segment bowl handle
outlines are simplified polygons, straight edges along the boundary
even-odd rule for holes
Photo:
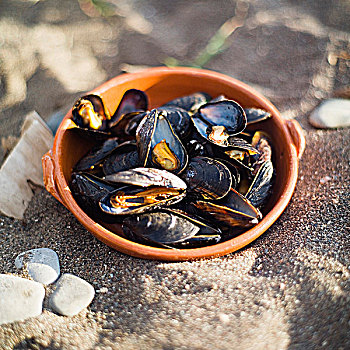
[[[50,149],[42,158],[43,175],[43,179],[46,190],[52,195],[60,202],[64,205],[64,203],[61,196],[60,195],[55,183],[54,172],[55,168],[54,163],[52,157],[52,150]]]
[[[305,137],[303,131],[303,130],[300,125],[296,120],[292,119],[291,120],[287,120],[286,123],[287,126],[293,142],[296,148],[299,161],[302,156],[305,149],[306,144]]]

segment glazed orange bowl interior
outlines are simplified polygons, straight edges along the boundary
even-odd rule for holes
[[[79,160],[94,144],[72,132],[71,111],[67,114],[62,122],[56,135],[52,152],[53,174],[54,184],[60,200],[89,231],[98,239],[119,251],[136,257],[172,261],[188,260],[221,256],[242,248],[263,234],[276,220],[281,214],[289,202],[296,184],[298,168],[298,156],[295,141],[291,135],[289,129],[277,110],[269,101],[246,84],[219,73],[204,70],[188,68],[154,68],[138,73],[126,74],[116,77],[92,91],[101,95],[108,109],[113,113],[117,107],[124,93],[129,89],[136,89],[143,90],[148,96],[150,105],[149,109],[159,106],[175,98],[200,91],[206,92],[214,97],[222,94],[236,101],[244,107],[257,107],[267,110],[272,114],[272,118],[257,124],[251,128],[266,131],[271,136],[273,145],[273,162],[276,174],[272,194],[262,210],[264,217],[257,225],[249,229],[242,234],[231,239],[211,246],[191,249],[176,249],[158,248],[133,242],[119,235],[117,229],[110,230],[107,226],[96,222],[89,217],[78,205],[70,192],[69,185],[72,169]]]

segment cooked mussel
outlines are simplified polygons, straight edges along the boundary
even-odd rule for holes
[[[167,209],[167,210],[130,216],[123,220],[123,230],[126,235],[132,237],[141,242],[150,242],[169,247],[178,248],[193,248],[205,245],[215,244],[220,241],[221,237],[220,235],[221,231],[210,226],[203,222],[199,219],[189,215],[185,212]]]
[[[141,213],[177,203],[185,197],[187,184],[175,175],[164,170],[147,168],[137,168],[111,175],[106,176],[105,180],[111,183],[124,184],[127,186],[120,190],[119,189],[108,194],[100,200],[100,208],[106,213],[115,215],[128,214],[134,214]]]
[[[188,186],[188,194],[195,194],[203,199],[219,199],[225,196],[230,190],[232,186],[232,176],[230,171],[227,166],[217,160],[206,157],[193,157],[189,163],[186,169],[181,176]]]
[[[246,114],[248,126],[249,125],[271,118],[271,113],[265,110],[258,108],[245,108],[244,110]]]
[[[235,190],[231,188],[230,192],[220,201],[213,202],[209,201],[196,201],[192,203],[205,214],[214,219],[218,222],[230,227],[247,227],[255,225],[261,217],[260,211],[256,208],[243,196]]]
[[[180,178],[174,174],[164,170],[153,168],[148,168],[140,167],[108,175],[105,178],[105,180],[112,183],[120,183],[138,186],[144,187],[157,186],[178,189],[186,190],[187,186],[185,182]]]
[[[268,196],[272,185],[273,173],[274,172],[272,163],[270,160],[266,160],[260,167],[254,178],[252,183],[245,196],[255,207],[259,207],[264,203]]]
[[[109,214],[116,215],[137,214],[157,209],[174,204],[182,200],[186,195],[185,190],[181,189],[169,188],[156,186],[148,188],[139,187],[139,186],[128,185],[121,189],[118,189],[108,194],[100,200],[99,204],[102,211]]]
[[[102,97],[96,94],[89,94],[82,97],[76,101],[72,109],[72,119],[81,135],[87,137],[91,137],[95,139],[106,139],[110,134],[109,130],[108,123],[111,117],[109,111],[105,106]]]
[[[173,106],[166,106],[164,107],[157,108],[160,113],[165,116],[178,136],[182,139],[188,137],[191,131],[192,124],[190,115],[187,111],[182,108]]]
[[[99,205],[99,201],[105,196],[119,187],[114,184],[109,183],[105,181],[100,178],[88,173],[73,173],[71,178],[70,185],[70,189],[74,198],[75,198],[80,207],[89,215],[93,218],[107,222],[116,221],[109,216],[101,212]]]
[[[238,134],[245,129],[247,123],[244,110],[237,102],[230,100],[222,100],[224,101],[212,102],[202,105],[192,117],[192,120],[197,131],[204,138],[218,146],[225,147],[230,147],[230,137]]]
[[[136,137],[139,156],[142,165],[148,167],[158,167],[176,173],[183,171],[187,164],[188,160],[187,152],[179,138],[174,131],[166,117],[156,109],[153,109],[150,113],[145,116],[140,123],[136,132]]]
[[[148,108],[148,97],[143,91],[135,89],[128,89],[124,94],[115,112],[111,118],[109,125],[109,129],[116,125],[123,116],[127,114],[138,112],[145,112]]]
[[[245,113],[243,108],[236,102],[232,100],[222,100],[224,101],[213,102],[209,102],[203,105],[199,108],[194,116],[200,118],[208,123],[213,126],[221,126],[225,127],[229,135],[233,136],[239,133],[245,129],[247,122]]]
[[[90,171],[95,170],[101,167],[105,159],[118,147],[119,143],[119,139],[115,137],[114,138],[110,138],[106,140],[101,144],[99,144],[94,147],[84,156],[83,156],[75,166],[74,169],[75,172],[79,172]]]
[[[272,157],[272,149],[271,145],[270,138],[267,133],[259,131],[256,131],[252,139],[252,146],[254,146],[259,152],[259,154],[253,167],[254,168],[252,174],[255,176],[262,164],[267,161],[271,161]]]
[[[139,166],[140,166],[140,162],[137,150],[136,141],[126,141],[115,148],[104,160],[102,165],[104,174],[107,175],[113,174]]]

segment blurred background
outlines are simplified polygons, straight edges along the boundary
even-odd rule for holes
[[[145,66],[174,65],[197,66],[222,72],[252,85],[274,103],[286,117],[299,117],[312,109],[319,100],[350,84],[349,61],[350,2],[346,0],[318,1],[298,0],[256,0],[244,1],[222,0],[211,1],[117,0],[1,0],[0,5],[0,117],[1,121],[0,136],[2,143],[0,163],[14,139],[20,133],[20,125],[26,113],[35,109],[46,121],[57,110],[66,111],[78,96],[116,75],[141,69]]]

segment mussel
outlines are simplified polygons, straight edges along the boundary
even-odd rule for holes
[[[143,166],[159,167],[175,173],[181,173],[187,165],[188,157],[186,150],[179,138],[174,131],[166,117],[156,109],[154,109],[143,118],[136,131],[136,138],[140,161]]]
[[[107,138],[111,135],[113,135],[113,129],[115,126],[124,115],[128,113],[145,111],[148,107],[148,99],[146,94],[142,91],[134,89],[130,89],[125,92],[113,116],[105,105],[102,97],[97,94],[89,94],[82,97],[76,101],[72,109],[72,121],[76,124],[78,132],[84,137],[98,140]]]
[[[237,102],[230,100],[223,100],[221,101],[207,103],[199,107],[195,114],[192,116],[192,120],[196,129],[199,134],[210,142],[221,147],[230,147],[230,137],[238,134],[244,130],[247,124],[246,116],[244,110]]]
[[[137,214],[153,210],[179,202],[185,197],[187,184],[175,175],[163,170],[147,168],[137,168],[134,169],[106,176],[105,180],[111,183],[122,184],[127,186],[115,190],[109,193],[100,200],[99,204],[102,211],[106,213],[114,215]]]
[[[253,206],[249,201],[235,190],[231,188],[231,190],[225,198],[217,202],[211,201],[197,201],[193,203],[197,208],[201,210],[203,214],[208,215],[219,223],[231,227],[239,226],[240,227],[247,227],[252,226],[258,223],[259,219],[261,219],[261,212]]]
[[[255,107],[243,108],[238,102],[220,95],[213,99],[206,93],[196,93],[173,100],[162,106],[148,110],[148,96],[140,90],[130,89],[125,92],[115,112],[111,115],[101,96],[92,94],[84,96],[74,104],[72,120],[78,125],[76,129],[92,139],[95,146],[74,166],[70,187],[74,197],[83,210],[95,220],[113,227],[122,227],[124,237],[143,244],[174,249],[189,249],[211,245],[230,238],[257,224],[262,218],[266,203],[271,193],[275,175],[272,143],[270,136],[259,130],[256,123],[272,118],[269,112]],[[95,139],[108,137],[106,141],[97,143]]]
[[[205,245],[215,244],[220,241],[221,237],[220,235],[221,231],[210,226],[198,219],[182,211],[166,209],[166,210],[137,215],[129,216],[123,220],[123,230],[125,235],[132,238],[142,243],[151,243],[172,248],[193,248]]]
[[[203,199],[219,199],[225,196],[230,190],[232,186],[232,175],[227,166],[217,160],[206,157],[193,157],[191,160],[183,174],[181,176],[188,186],[188,193],[196,194]]]

